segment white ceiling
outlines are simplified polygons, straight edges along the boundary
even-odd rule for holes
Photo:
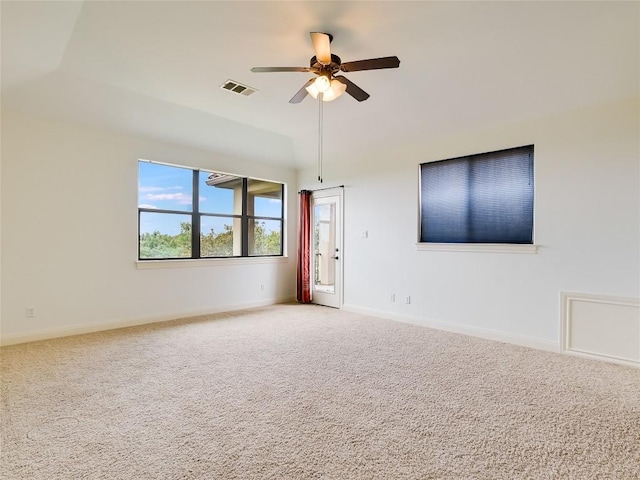
[[[332,52],[346,61],[396,55],[402,60],[399,69],[355,72],[344,74],[372,96],[361,104],[347,95],[325,105],[325,155],[349,157],[419,139],[423,142],[465,130],[520,121],[570,109],[639,96],[640,74],[639,2],[315,2],[125,1],[39,2],[1,1],[2,48],[2,109],[36,113],[141,134],[233,155],[298,167],[315,163],[317,153],[318,105],[310,96],[297,106],[287,102],[312,74],[298,73],[250,73],[252,66],[307,66],[313,52],[308,32],[321,31],[333,34]],[[248,98],[218,88],[228,78],[260,90]]]

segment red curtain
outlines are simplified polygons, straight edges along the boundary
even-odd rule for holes
[[[310,262],[310,253],[311,247],[310,243],[311,201],[312,191],[301,190],[299,194],[300,204],[298,232],[298,248],[297,271],[297,301],[301,303],[311,303],[311,285]]]

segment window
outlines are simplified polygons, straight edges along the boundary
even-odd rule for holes
[[[262,256],[283,256],[284,194],[284,184],[222,173],[156,163],[140,160],[139,165],[138,213],[139,221],[139,260]]]
[[[533,166],[533,145],[522,147],[421,164],[420,169],[420,221],[420,242],[449,243],[532,244],[533,240],[533,211],[534,189]]]

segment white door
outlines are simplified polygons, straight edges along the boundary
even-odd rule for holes
[[[312,302],[318,304],[341,309],[342,301],[342,267],[343,263],[342,240],[342,189],[331,189],[314,193],[312,198],[311,251]]]

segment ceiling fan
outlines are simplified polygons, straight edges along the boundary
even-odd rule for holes
[[[345,91],[359,102],[366,100],[370,95],[345,77],[341,75],[335,75],[339,72],[348,72],[379,69],[398,68],[401,61],[395,56],[385,57],[342,63],[340,57],[331,53],[330,44],[333,39],[331,34],[316,32],[311,32],[310,34],[315,54],[310,60],[310,67],[253,67],[250,71],[258,73],[281,72],[307,72],[314,73],[318,77],[310,79],[291,99],[289,103],[300,103],[309,94],[316,98],[320,95],[322,100],[330,101],[342,95]]]

